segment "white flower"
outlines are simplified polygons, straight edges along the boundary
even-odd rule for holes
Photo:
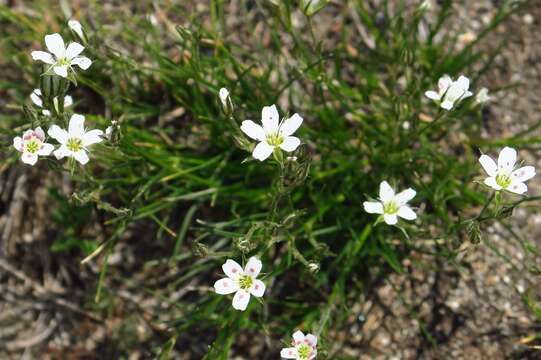
[[[488,94],[488,89],[486,88],[482,88],[476,95],[475,99],[478,104],[486,103],[487,102],[491,100],[491,98]]]
[[[85,130],[84,125],[85,118],[83,115],[75,114],[71,117],[67,131],[54,124],[48,131],[48,134],[59,142],[61,146],[54,153],[57,159],[61,159],[67,156],[75,158],[82,165],[86,164],[89,160],[87,153],[88,151],[87,147],[93,144],[101,142],[102,140],[103,131],[98,129],[87,131]]]
[[[15,137],[13,140],[13,146],[22,154],[21,158],[23,162],[30,165],[34,165],[38,160],[38,156],[48,156],[54,150],[54,146],[45,142],[45,134],[41,127],[37,127],[35,130],[30,129],[25,131],[22,137]]]
[[[385,221],[388,225],[392,225],[396,224],[398,220],[398,216],[407,220],[413,220],[417,217],[415,213],[406,203],[416,196],[416,191],[410,188],[396,194],[389,184],[385,181],[380,183],[379,196],[380,202],[364,202],[363,206],[366,212],[371,213],[382,214]]]
[[[43,108],[43,104],[42,93],[40,89],[34,89],[30,96],[31,100],[37,107],[42,108]],[[64,101],[64,108],[69,107],[73,105],[73,98],[70,96],[65,96]],[[46,116],[50,116],[51,112],[47,109],[43,109],[42,114]],[[58,100],[56,96],[53,100],[53,101],[57,109],[59,108],[57,107]]]
[[[270,106],[265,106],[262,111],[262,121],[263,127],[250,120],[242,121],[241,130],[252,139],[260,141],[254,149],[252,154],[254,158],[263,161],[269,157],[277,146],[287,152],[293,152],[300,144],[300,139],[291,135],[299,128],[303,120],[301,116],[295,114],[290,118],[279,122],[279,114],[275,105]]]
[[[293,347],[281,349],[280,357],[288,359],[305,360],[311,360],[316,358],[317,352],[317,337],[312,334],[307,334],[306,336],[299,330],[293,334],[293,341],[292,343]]]
[[[76,33],[78,37],[82,40],[84,40],[85,39],[82,26],[80,22],[72,19],[68,21],[68,25],[71,30]]]
[[[464,76],[460,76],[455,82],[447,75],[445,75],[438,80],[438,92],[434,91],[429,91],[425,92],[425,96],[440,103],[440,105],[443,109],[450,110],[452,109],[454,105],[464,99],[473,95],[469,90],[468,92],[470,80]]]
[[[235,293],[232,303],[234,309],[243,311],[246,309],[250,299],[250,295],[257,297],[262,297],[265,291],[265,284],[261,281],[257,279],[262,267],[261,261],[255,257],[251,257],[243,270],[241,266],[235,261],[229,259],[221,266],[227,278],[223,278],[215,282],[214,286],[216,293],[223,295]]]
[[[488,156],[483,154],[479,159],[479,161],[489,177],[484,180],[484,183],[495,190],[506,190],[518,194],[522,194],[527,191],[527,187],[524,182],[532,178],[536,175],[535,168],[532,166],[527,166],[521,167],[515,170],[516,161],[517,157],[517,153],[515,149],[506,146],[500,153],[498,159],[498,164],[496,164],[494,160]]]
[[[219,97],[221,101],[223,106],[226,107],[228,106],[229,95],[230,95],[229,91],[225,88],[221,88],[219,91]]]
[[[48,35],[45,36],[45,43],[50,53],[42,51],[32,51],[32,59],[37,60],[50,64],[55,74],[65,78],[68,76],[68,68],[73,70],[73,66],[76,65],[85,70],[89,68],[92,62],[89,58],[83,56],[79,56],[84,49],[82,45],[76,42],[70,43],[66,49],[63,39],[59,33]]]

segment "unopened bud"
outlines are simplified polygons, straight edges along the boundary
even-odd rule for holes
[[[85,45],[87,44],[87,39],[82,26],[80,22],[76,20],[69,20],[68,23],[69,28],[71,29],[74,34],[78,37],[81,42]]]

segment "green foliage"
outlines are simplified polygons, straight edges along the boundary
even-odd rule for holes
[[[107,256],[129,226],[144,225],[146,233],[133,238],[128,246],[141,246],[143,241],[154,241],[161,250],[153,261],[185,270],[172,286],[180,288],[196,277],[211,286],[227,257],[242,261],[255,254],[262,259],[268,288],[262,304],[252,300],[246,313],[233,311],[228,300],[211,293],[177,303],[182,315],[168,325],[171,337],[157,354],[164,359],[179,342],[193,341],[189,332],[216,334],[205,359],[227,359],[239,331],[262,332],[286,340],[297,327],[320,336],[321,358],[347,359],[339,354],[329,354],[332,336],[343,324],[353,303],[363,296],[373,277],[383,277],[390,272],[404,272],[402,261],[419,252],[455,262],[465,243],[481,243],[482,223],[498,216],[480,216],[464,221],[465,213],[492,200],[473,180],[482,171],[477,163],[478,149],[492,151],[505,142],[520,143],[524,136],[508,139],[481,139],[482,120],[478,105],[469,98],[451,112],[444,112],[424,97],[424,91],[435,88],[439,76],[467,74],[475,81],[487,71],[495,57],[476,48],[479,40],[519,7],[505,1],[486,29],[473,43],[461,49],[456,47],[456,34],[446,30],[454,18],[453,1],[443,1],[436,14],[403,4],[391,13],[386,1],[376,10],[363,1],[346,1],[341,11],[351,11],[367,33],[360,36],[356,26],[342,24],[325,38],[317,34],[317,19],[330,7],[307,12],[300,24],[293,19],[301,15],[297,1],[256,2],[266,40],[233,33],[225,26],[227,16],[242,16],[248,9],[240,9],[241,14],[227,14],[226,2],[212,1],[211,21],[200,21],[180,4],[163,10],[170,14],[186,14],[183,24],[165,22],[157,26],[144,16],[107,11],[97,1],[85,12],[90,18],[81,19],[89,37],[86,55],[95,60],[90,70],[77,75],[76,109],[100,129],[110,125],[112,119],[119,122],[112,141],[93,147],[91,163],[72,170],[76,191],[70,203],[53,190],[57,205],[52,216],[62,230],[51,250],[64,251],[81,248],[81,258],[97,250],[91,257]],[[10,103],[21,105],[38,81],[41,68],[32,63],[28,53],[41,43],[44,35],[60,28],[68,36],[62,13],[47,9],[48,23],[38,11],[25,15],[0,6],[0,52],[34,84],[0,80],[0,89],[10,89]],[[298,134],[304,143],[294,163],[278,156],[263,163],[250,159],[251,142],[238,128],[243,119],[259,120],[262,107],[273,103],[284,104],[279,113],[300,113],[305,120]],[[413,205],[418,207],[419,220],[390,227],[363,211],[361,202],[376,196],[381,180],[418,190]],[[19,110],[0,115],[4,125],[2,143],[6,148],[18,131],[28,128],[28,118]],[[92,219],[106,228],[101,243],[80,237],[80,228]],[[225,115],[221,112],[217,92],[222,86],[230,89],[234,112]],[[104,264],[97,285],[97,301],[102,287],[107,268]],[[47,164],[39,171],[54,171],[56,166]],[[429,31],[424,38],[417,29],[422,25]],[[248,16],[244,27],[253,29]],[[5,161],[15,163],[15,153]]]

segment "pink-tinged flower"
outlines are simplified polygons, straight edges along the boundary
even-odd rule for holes
[[[63,39],[59,33],[49,35],[45,35],[45,43],[49,52],[39,51],[34,51],[31,53],[33,60],[38,60],[50,65],[54,73],[62,77],[67,78],[69,69],[73,70],[73,66],[76,65],[82,69],[85,70],[91,66],[92,62],[89,58],[80,55],[84,49],[84,46],[76,42],[72,42],[66,47]]]
[[[246,120],[242,122],[241,129],[246,135],[255,140],[260,141],[253,151],[252,156],[256,159],[263,161],[269,157],[277,147],[287,152],[293,152],[300,144],[300,139],[291,135],[299,128],[303,121],[302,117],[295,113],[291,118],[286,119],[281,122],[279,120],[279,114],[275,105],[270,106],[265,106],[262,111],[262,126],[255,123],[251,120]]]
[[[45,132],[38,126],[35,130],[30,129],[25,131],[22,137],[15,137],[13,141],[13,146],[22,154],[21,158],[24,163],[31,165],[35,165],[38,160],[38,156],[49,156],[54,149],[54,146],[45,142]]]
[[[483,154],[479,159],[479,161],[489,177],[484,180],[484,184],[498,191],[503,190],[509,191],[518,194],[524,194],[527,190],[527,186],[524,182],[532,178],[536,175],[535,168],[532,166],[526,166],[515,169],[517,156],[517,153],[515,149],[506,146],[500,153],[498,159],[498,163],[488,156]]]
[[[214,287],[217,294],[225,295],[235,293],[232,303],[234,309],[244,311],[247,307],[251,295],[258,297],[262,297],[265,291],[265,284],[257,278],[262,268],[262,262],[255,257],[251,257],[243,270],[238,263],[233,260],[229,259],[222,266],[223,271],[227,277],[219,280],[215,282]]]
[[[304,360],[311,360],[316,358],[317,352],[317,337],[312,334],[307,334],[306,336],[299,330],[293,334],[293,338],[292,347],[282,349],[280,355],[283,358],[289,359]]]
[[[410,188],[396,194],[393,188],[386,181],[380,182],[379,197],[379,201],[371,202],[367,201],[362,204],[366,212],[371,213],[379,214],[383,215],[384,221],[389,225],[395,225],[398,221],[398,216],[407,220],[414,220],[417,216],[413,210],[406,203],[415,197],[416,191]]]
[[[48,131],[49,136],[50,136],[59,142],[61,146],[54,153],[57,159],[61,159],[64,157],[72,157],[83,165],[89,161],[88,154],[88,146],[101,142],[102,140],[103,131],[98,129],[87,131],[85,130],[84,125],[85,118],[83,115],[75,114],[71,117],[67,131],[54,124]]]

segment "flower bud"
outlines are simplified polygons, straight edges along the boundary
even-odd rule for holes
[[[221,104],[221,108],[223,112],[226,116],[230,116],[233,112],[234,108],[228,89],[222,87],[219,91],[219,97]]]
[[[87,38],[85,33],[80,22],[76,20],[69,20],[68,23],[69,28],[71,29],[74,34],[78,37],[81,42],[85,45],[87,44]]]

